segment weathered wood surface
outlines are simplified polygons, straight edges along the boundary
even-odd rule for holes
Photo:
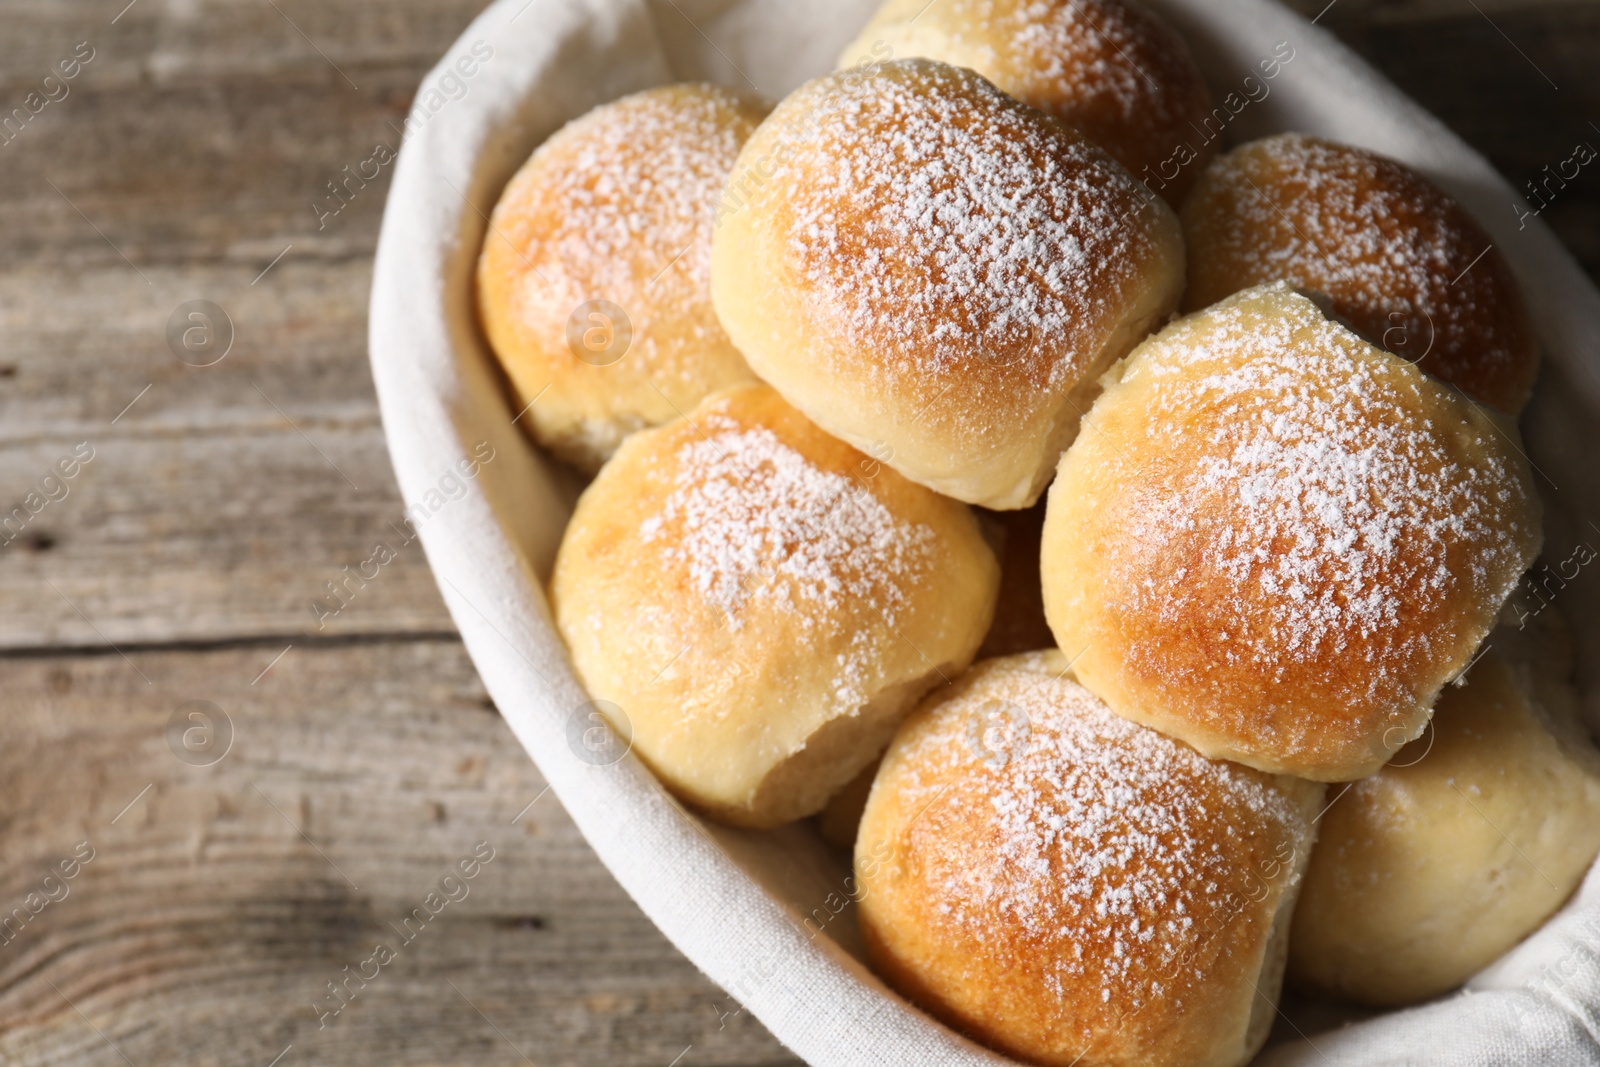
[[[324,583],[390,537],[398,499],[365,364],[366,290],[387,172],[320,229],[314,207],[326,181],[389,142],[414,85],[480,5],[462,0],[317,5],[310,0],[17,0],[0,4],[0,105],[7,112],[53,65],[89,41],[95,55],[70,86],[0,152],[0,509],[18,501],[81,441],[95,449],[69,490],[0,550],[0,917],[61,893],[41,881],[84,840],[95,857],[79,869],[64,895],[0,936],[0,1063],[151,1064],[681,1064],[794,1062],[663,940],[598,865],[484,697],[414,544],[321,630],[309,605]],[[1600,143],[1600,8],[1578,0],[1298,0],[1521,183],[1568,155],[1579,139]],[[370,956],[443,875],[485,840],[496,858],[334,1018],[327,984]],[[185,300],[220,304],[235,326],[234,346],[216,365],[186,366],[167,348],[166,320]],[[1600,273],[1600,173],[1583,173],[1544,214],[1592,273]],[[207,699],[227,711],[233,747],[217,764],[182,763],[165,728],[181,703]]]
[[[57,1065],[266,1065],[292,1044],[283,1064],[481,1064],[581,1062],[664,1066],[693,1044],[694,1063],[785,1063],[791,1061],[747,1015],[720,1021],[727,999],[693,971],[607,877],[487,701],[459,643],[449,638],[292,650],[252,685],[277,650],[260,648],[99,656],[31,657],[7,664],[7,712],[0,776],[8,785],[1,823],[0,903],[35,913],[0,930],[0,1062]],[[190,724],[194,750],[168,744],[176,706],[209,700],[226,714]],[[85,843],[93,856],[71,879],[45,879]],[[491,856],[466,880],[458,864]],[[396,958],[368,964],[381,942]]]

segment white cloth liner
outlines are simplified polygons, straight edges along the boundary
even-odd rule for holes
[[[464,496],[419,524],[422,543],[453,618],[500,711],[605,865],[665,935],[732,997],[711,1009],[732,1013],[741,1003],[807,1062],[825,1067],[1009,1063],[911,1008],[862,965],[852,907],[839,910],[849,870],[802,826],[765,834],[730,830],[702,822],[667,795],[631,754],[606,767],[579,758],[584,695],[552,626],[542,588],[573,499],[571,487],[521,435],[497,368],[481,340],[471,302],[471,269],[499,189],[536,144],[573,116],[626,93],[672,80],[705,79],[756,87],[774,99],[827,68],[875,7],[875,0],[499,0],[476,19],[422,84],[447,90],[420,100],[398,161],[381,232],[370,311],[370,353],[389,445],[404,500],[417,503],[480,440],[496,450]],[[1539,396],[1525,422],[1551,507],[1548,540],[1553,560],[1586,536],[1574,508],[1600,497],[1583,435],[1600,411],[1600,296],[1537,218],[1520,230],[1512,191],[1487,163],[1323,31],[1266,0],[1161,0],[1156,6],[1185,32],[1220,97],[1286,40],[1296,52],[1261,100],[1244,107],[1228,131],[1236,141],[1289,128],[1360,144],[1401,159],[1449,189],[1483,221],[1524,282],[1548,354]],[[1259,1062],[1274,1064],[1600,1064],[1600,879],[1593,878],[1561,915],[1471,984],[1470,993],[1269,1049]],[[1593,662],[1600,624],[1574,615],[1586,598],[1571,595],[1561,606],[1575,619],[1583,662]],[[472,76],[440,81],[477,44]],[[1284,1020],[1274,1040],[1297,1031]]]

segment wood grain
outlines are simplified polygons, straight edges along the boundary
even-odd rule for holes
[[[33,916],[0,936],[0,1063],[108,1066],[168,1063],[264,1066],[291,1043],[294,1063],[386,1064],[515,1063],[583,1062],[664,1066],[693,1044],[693,1063],[793,1063],[747,1015],[721,1021],[728,1000],[676,952],[610,880],[488,703],[461,646],[448,638],[293,649],[252,686],[277,651],[269,647],[138,655],[136,670],[117,656],[25,658],[7,663],[0,773],[9,788],[0,821],[0,908],[15,909],[80,842],[89,841],[94,857]],[[211,700],[231,721],[232,745],[210,767],[185,764],[169,746],[167,727],[180,704]],[[425,925],[413,918],[408,944],[396,928],[481,841],[494,855]],[[326,989],[370,958],[381,941],[397,955],[344,1004]]]
[[[0,553],[0,600],[26,609],[0,615],[0,648],[79,647],[279,636],[292,640],[324,634],[433,632],[452,628],[417,543],[405,527],[381,430],[371,419],[351,425],[305,419],[293,427],[248,387],[260,410],[252,427],[122,434],[106,432],[44,437],[0,448],[0,481],[26,489],[80,441],[94,448],[94,457],[69,483],[66,497],[45,506]],[[397,554],[391,563],[366,567],[370,582],[358,572],[382,544]],[[328,581],[340,588],[338,599],[328,592]]]

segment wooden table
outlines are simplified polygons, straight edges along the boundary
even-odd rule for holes
[[[0,1064],[183,1065],[777,1064],[795,1060],[668,945],[598,864],[486,698],[414,544],[333,616],[320,619],[312,603],[385,539],[400,511],[365,359],[365,307],[387,169],[333,214],[327,184],[390,144],[422,73],[479,9],[471,0],[325,4],[288,0],[12,0],[0,4],[0,104],[8,113],[41,86],[57,96],[0,143],[0,501],[39,504],[0,555]],[[1321,18],[1521,182],[1600,135],[1600,6],[1563,0],[1338,0]],[[1600,267],[1600,168],[1585,174],[1544,213],[1592,272]],[[225,359],[175,358],[168,327],[180,305],[201,299],[223,308],[234,335]],[[369,981],[356,976],[380,940],[402,947]],[[45,75],[77,58],[66,96]],[[440,883],[465,860],[474,878]]]

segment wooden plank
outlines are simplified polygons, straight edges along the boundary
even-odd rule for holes
[[[108,435],[166,437],[189,429],[197,433],[258,428],[282,422],[261,394],[302,424],[377,425],[377,410],[365,354],[366,308],[372,265],[364,259],[330,262],[300,259],[292,252],[256,284],[250,284],[264,264],[144,267],[150,283],[122,262],[78,268],[35,266],[0,269],[0,334],[7,338],[0,359],[0,444],[31,441],[51,436],[100,439]],[[217,336],[231,326],[233,345],[219,363],[200,367],[209,357],[184,350],[189,362],[181,361],[168,341],[167,326],[182,304],[205,299],[224,310]]]
[[[391,525],[403,510],[389,469],[364,354],[370,260],[389,170],[318,230],[317,203],[329,179],[394,137],[419,75],[479,5],[413,1],[367,18],[286,0],[277,7],[232,2],[205,13],[183,4],[133,6],[115,28],[99,27],[95,55],[64,100],[52,104],[5,152],[0,180],[0,311],[0,515],[13,515],[50,466],[85,441],[98,451],[68,499],[49,505],[0,551],[0,604],[0,648],[122,645],[352,632],[432,632],[451,628],[417,547]],[[221,305],[235,330],[234,348],[216,367],[187,367],[169,351],[168,320],[181,303],[197,298]],[[82,5],[11,5],[6,45],[21,42],[29,63],[107,19],[104,10]],[[344,570],[369,560],[380,543],[400,552],[338,615],[317,617],[312,601],[336,607],[323,582],[352,588]],[[0,84],[20,95],[30,86],[9,74],[31,68],[18,55],[0,64]],[[352,90],[333,67],[361,75]],[[299,34],[304,30],[330,58],[324,59]]]
[[[56,53],[86,39],[103,52],[90,64],[97,76],[122,84],[172,80],[189,74],[210,82],[235,75],[284,77],[308,70],[338,78],[329,61],[347,70],[399,64],[415,68],[419,75],[486,5],[480,0],[393,0],[331,6],[311,0],[275,0],[269,5],[250,0],[137,0],[3,0],[0,11],[8,31],[0,43],[0,88],[31,84],[33,70],[42,75]]]
[[[267,1064],[292,1044],[284,1067],[309,1063],[460,1064],[560,1063],[664,1066],[693,1045],[684,1063],[790,1064],[796,1062],[748,1015],[719,1019],[732,1008],[725,997],[670,946],[603,870],[487,701],[460,644],[450,639],[293,649],[252,685],[276,651],[262,647],[138,656],[138,672],[117,656],[14,658],[0,700],[0,777],[9,785],[0,823],[0,907],[37,911],[0,932],[0,1062],[37,1067]],[[231,722],[232,743],[222,755],[220,724],[180,761],[167,738],[177,707],[192,700],[211,700]],[[380,941],[396,955],[345,1001],[327,990],[371,958]],[[430,906],[426,897],[481,841],[494,858]],[[393,926],[418,907],[439,909],[426,924],[413,919],[409,944]],[[59,875],[81,841],[94,851],[69,880]]]
[[[364,355],[369,262],[287,262],[254,287],[248,272],[219,267],[151,268],[152,287],[122,263],[78,272],[60,268],[0,270],[0,331],[10,340],[0,361],[0,543],[0,603],[21,607],[0,613],[0,648],[76,647],[317,634],[434,632],[453,628],[417,545],[406,531]],[[236,333],[232,351],[212,367],[181,363],[168,346],[165,322],[179,303],[200,296],[224,306]],[[66,496],[31,515],[15,509],[48,494],[40,479],[81,445],[95,456],[66,486]],[[346,576],[373,558],[379,544],[397,553],[370,582]],[[345,592],[333,600],[323,584],[331,580]]]
[[[69,96],[41,112],[11,143],[0,146],[6,165],[0,172],[0,225],[6,234],[0,266],[42,262],[87,265],[149,266],[220,259],[259,271],[290,242],[296,257],[340,258],[371,253],[392,166],[382,167],[365,188],[351,184],[344,207],[326,185],[368,160],[379,142],[397,149],[402,120],[421,70],[408,67],[373,74],[363,95],[324,79],[226,79],[214,83],[102,88],[89,83],[92,66]]]
[[[280,637],[286,642],[323,634],[453,631],[420,547],[406,529],[380,428],[374,424],[303,423],[297,432],[260,397],[256,428],[141,435],[90,434],[93,457],[65,486],[67,495],[40,508],[12,543],[0,548],[0,602],[15,607],[0,614],[0,648],[78,647]],[[0,481],[25,503],[22,488],[38,485],[57,460],[71,456],[81,438],[52,436],[0,450]]]
[[[330,220],[313,208],[339,206],[326,185],[371,157],[376,143],[399,147],[400,129],[421,75],[482,7],[471,0],[409,0],[361,12],[299,0],[136,3],[113,25],[105,3],[11,4],[0,6],[7,30],[0,43],[0,114],[10,116],[61,62],[90,55],[35,116],[0,137],[0,233],[0,265],[35,262],[151,264],[224,258],[261,267],[290,241],[303,256],[335,257],[370,254],[390,172],[383,170]]]

